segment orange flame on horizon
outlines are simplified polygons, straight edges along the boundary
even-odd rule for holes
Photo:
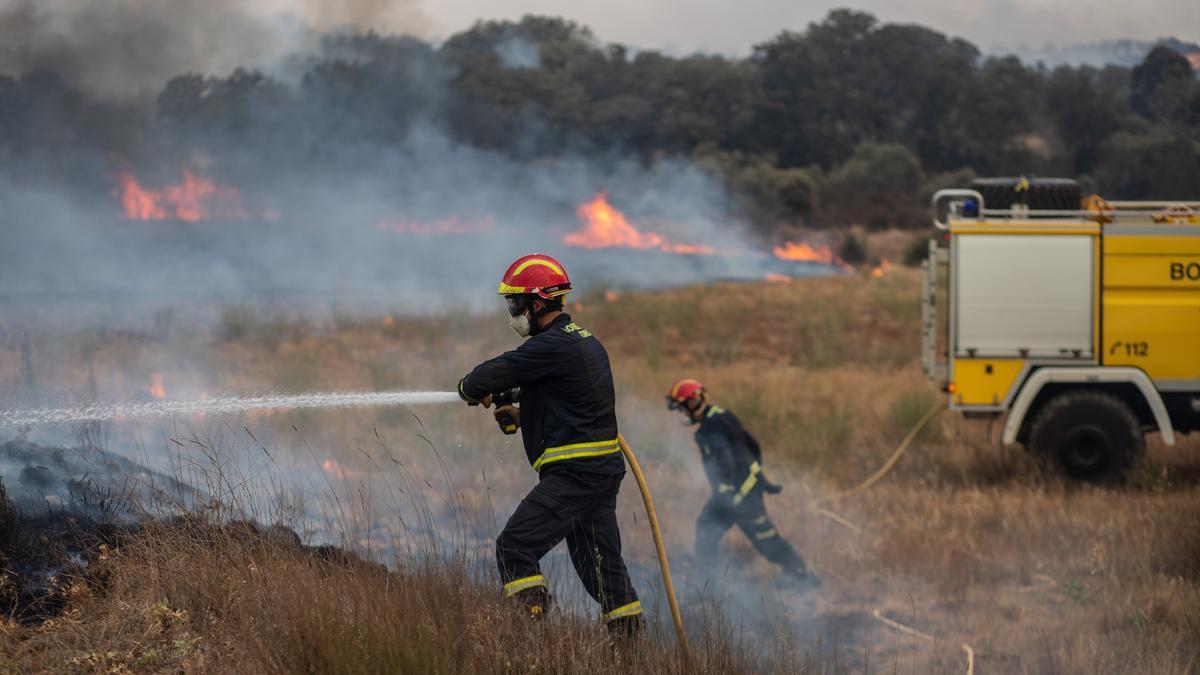
[[[583,224],[582,229],[564,236],[563,242],[567,245],[591,249],[609,248],[657,249],[665,252],[689,255],[713,255],[717,250],[709,246],[675,243],[654,232],[643,232],[626,220],[625,216],[608,202],[606,192],[601,192],[577,208],[577,214]]]
[[[887,259],[882,259],[879,264],[872,269],[871,272],[872,277],[877,278],[883,277],[890,269],[892,265]]]
[[[770,283],[789,283],[794,279],[786,274],[772,273],[767,273],[764,278],[764,280]]]
[[[800,262],[814,262],[838,266],[844,271],[853,271],[853,267],[834,254],[828,245],[823,245],[816,247],[804,242],[785,241],[782,245],[778,245],[773,248],[774,255],[779,259]]]
[[[120,199],[125,217],[135,221],[149,221],[176,220],[190,222],[213,219],[243,219],[248,217],[237,188],[230,186],[221,186],[184,168],[182,172],[182,183],[156,190],[145,187],[131,173],[125,172],[117,176],[119,188],[113,195]]]
[[[788,241],[783,244],[774,247],[773,251],[776,257],[784,260],[832,263],[835,257],[828,245],[823,245],[817,248],[803,242]]]
[[[155,372],[151,374],[151,381],[148,390],[149,395],[156,400],[163,400],[167,396],[163,380],[163,373]]]

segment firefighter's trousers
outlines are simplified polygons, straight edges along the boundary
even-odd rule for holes
[[[739,527],[757,551],[767,559],[789,571],[803,573],[806,569],[805,563],[790,543],[782,537],[767,514],[761,489],[756,489],[739,505],[733,506],[724,495],[714,494],[705,505],[697,522],[695,542],[695,556],[698,564],[711,568],[717,562],[719,542],[727,530],[735,524]]]
[[[546,581],[540,571],[539,560],[565,537],[570,558],[579,577],[589,594],[599,603],[606,622],[640,614],[641,608],[621,555],[621,542],[615,510],[619,488],[624,474],[602,474],[560,469],[544,476],[518,506],[497,539],[497,561],[506,596],[513,597],[535,590],[544,592]]]

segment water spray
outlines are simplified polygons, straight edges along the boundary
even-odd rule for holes
[[[0,428],[47,424],[63,424],[104,421],[123,418],[162,417],[196,414],[225,414],[245,411],[271,409],[335,408],[448,403],[460,401],[457,393],[430,391],[394,391],[390,392],[320,392],[305,394],[270,394],[250,396],[227,396],[188,400],[167,400],[133,403],[107,404],[92,404],[63,408],[42,408],[12,409],[0,412]]]

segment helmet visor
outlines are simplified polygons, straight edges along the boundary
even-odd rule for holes
[[[527,305],[524,297],[520,295],[506,295],[504,298],[509,316],[516,316],[522,313]]]
[[[675,411],[682,409],[684,406],[684,402],[678,399],[676,399],[670,396],[666,396],[667,406],[668,410]]]

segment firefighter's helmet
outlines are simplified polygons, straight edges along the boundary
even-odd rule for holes
[[[675,410],[686,406],[689,409],[695,407],[688,404],[693,400],[702,400],[705,392],[704,386],[698,381],[694,379],[683,379],[676,382],[670,389],[667,395],[668,408]]]
[[[563,296],[571,292],[571,284],[564,266],[552,257],[544,254],[530,254],[518,258],[506,270],[499,284],[498,293],[502,295],[534,295],[547,300]]]

